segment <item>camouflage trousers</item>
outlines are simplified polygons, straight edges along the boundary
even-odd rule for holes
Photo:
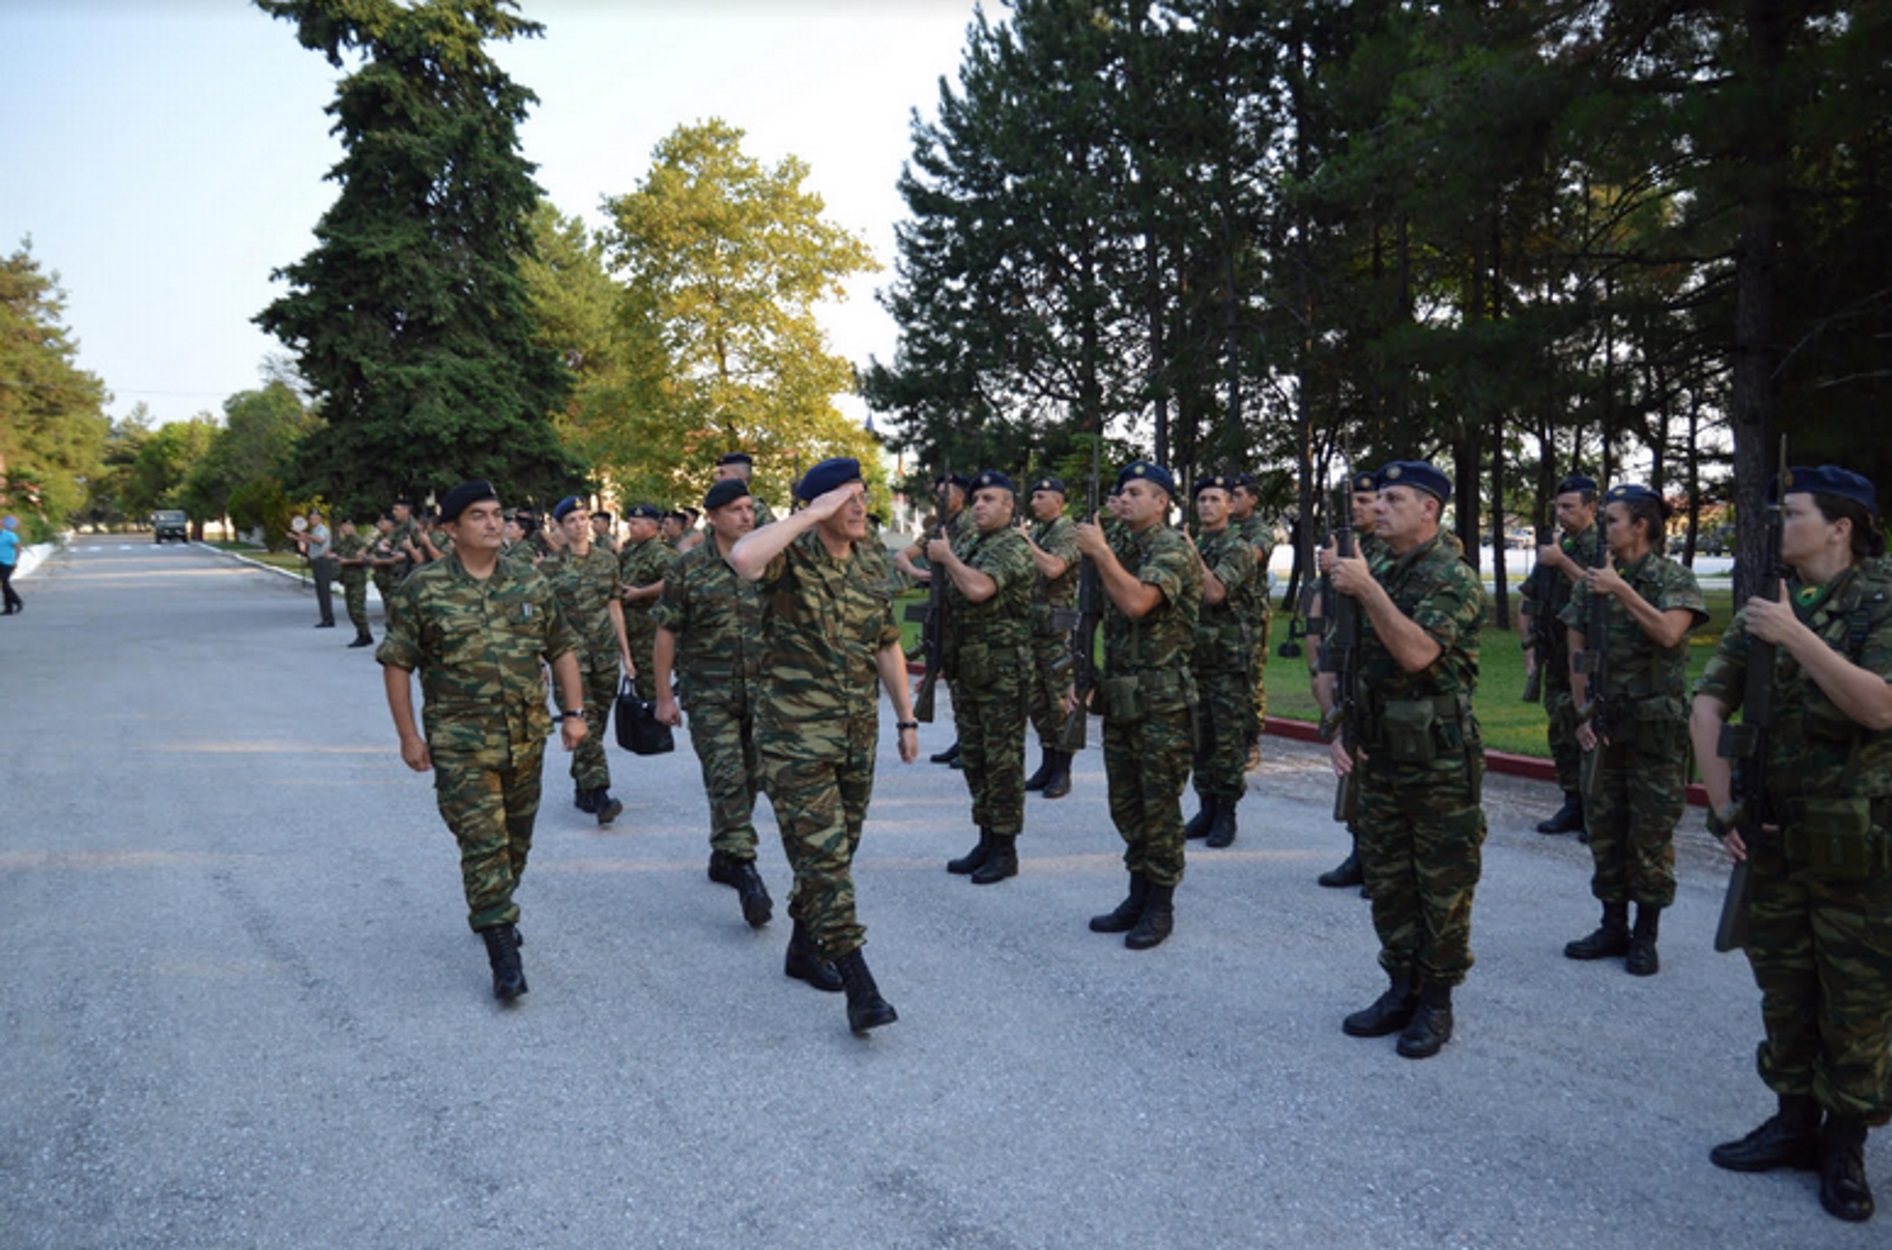
[[[753,714],[747,700],[695,699],[688,706],[690,741],[697,756],[710,811],[710,847],[737,859],[754,860],[757,849],[757,835],[752,821],[756,797],[760,790],[760,775]]]
[[[803,924],[827,956],[835,960],[864,945],[866,929],[857,920],[851,867],[872,791],[879,730],[874,718],[824,720],[785,728],[758,728],[757,743],[763,789],[771,800],[794,881],[788,905],[789,916]]]
[[[383,621],[387,621],[391,600],[396,584],[395,574],[389,568],[378,567],[373,570],[372,581],[379,595],[383,609]]]
[[[1462,983],[1472,965],[1470,934],[1473,897],[1481,871],[1481,849],[1487,826],[1480,802],[1483,768],[1482,752],[1474,749],[1474,763],[1461,758],[1441,759],[1429,765],[1396,765],[1369,752],[1370,758],[1363,762],[1357,825],[1357,846],[1381,951],[1379,961],[1390,974],[1409,973],[1424,983],[1451,987]]]
[[[656,702],[655,663],[654,658],[655,626],[647,613],[635,611],[627,606],[625,610],[626,637],[627,645],[636,673],[633,684],[639,698],[647,702]]]
[[[1673,832],[1685,809],[1688,759],[1684,723],[1674,726],[1672,749],[1649,751],[1629,743],[1601,744],[1594,791],[1585,797],[1585,820],[1593,861],[1592,893],[1605,904],[1630,902],[1663,909],[1673,904],[1675,892]]]
[[[462,874],[470,927],[476,930],[516,921],[520,915],[512,896],[525,869],[539,803],[543,740],[517,745],[506,759],[482,752],[433,752],[437,808],[460,846]]]
[[[1581,781],[1582,752],[1577,740],[1578,717],[1572,693],[1566,680],[1555,684],[1547,676],[1543,689],[1543,703],[1547,716],[1547,738],[1554,762],[1559,787],[1567,792],[1579,791]]]
[[[1272,612],[1272,608],[1264,612],[1255,630],[1256,640],[1251,676],[1253,689],[1247,732],[1249,741],[1258,740],[1265,722],[1267,709],[1266,679]],[[1257,570],[1265,580],[1266,570]]]
[[[1252,719],[1254,683],[1246,669],[1212,673],[1197,672],[1196,679],[1199,701],[1197,708],[1197,746],[1194,756],[1194,789],[1201,798],[1238,802],[1246,793],[1245,766]]]
[[[992,681],[977,689],[960,680],[952,684],[954,718],[963,771],[971,796],[973,825],[996,835],[1014,837],[1022,832],[1024,813],[1026,687],[1033,677],[1022,662],[1009,668],[994,660]]]
[[[367,577],[365,572],[355,569],[344,569],[339,576],[343,586],[347,616],[359,634],[365,635],[370,632],[367,608]]]
[[[1042,747],[1048,750],[1059,749],[1065,719],[1064,698],[1070,687],[1070,642],[1068,633],[1035,635],[1031,642],[1033,661],[1027,692],[1030,722]]]
[[[1747,956],[1761,994],[1765,1039],[1758,1048],[1757,1065],[1762,1081],[1777,1094],[1812,1095],[1822,1106],[1881,1126],[1892,1120],[1892,923],[1892,877],[1882,874],[1862,881],[1829,881],[1788,867],[1778,836],[1771,836],[1750,851]]]
[[[1110,816],[1125,844],[1124,862],[1130,873],[1141,874],[1154,884],[1174,887],[1184,875],[1184,842],[1181,797],[1189,775],[1193,753],[1189,725],[1193,710],[1183,708],[1168,712],[1152,713],[1140,721],[1128,725],[1105,718],[1102,734]]]
[[[569,774],[578,786],[585,789],[609,789],[611,778],[607,755],[608,725],[619,688],[621,665],[615,649],[603,652],[579,651],[578,656],[587,728],[587,737],[572,753]]]

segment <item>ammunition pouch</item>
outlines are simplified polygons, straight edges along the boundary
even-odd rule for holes
[[[1782,848],[1790,868],[1822,880],[1840,882],[1871,880],[1892,873],[1892,832],[1888,832],[1888,816],[1892,816],[1892,799],[1861,797],[1808,797],[1781,801],[1780,806],[1783,820]]]
[[[1662,757],[1675,757],[1681,754],[1687,739],[1687,710],[1679,701],[1660,696],[1638,700],[1622,705],[1620,714],[1612,717],[1610,728],[1613,741],[1633,748],[1642,753]]]
[[[1254,662],[1254,644],[1248,633],[1238,621],[1229,621],[1199,632],[1196,637],[1192,665],[1199,672],[1237,672],[1247,670]]]
[[[1428,765],[1443,757],[1461,756],[1465,752],[1471,738],[1469,697],[1454,693],[1407,699],[1388,699],[1379,705],[1368,750],[1379,749],[1395,765]]]
[[[1098,696],[1105,719],[1113,724],[1130,725],[1140,723],[1151,715],[1172,714],[1193,707],[1197,701],[1193,677],[1187,670],[1170,668],[1103,678],[1098,684]]]

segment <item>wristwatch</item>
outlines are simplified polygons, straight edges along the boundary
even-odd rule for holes
[[[577,709],[565,710],[562,714],[564,719],[575,719],[584,720],[588,717],[585,710],[581,708]]]
[[[1734,808],[1732,804],[1726,809],[1726,816],[1710,806],[1705,818],[1705,825],[1710,835],[1719,839],[1724,838],[1735,829],[1731,821],[1734,814]]]
[[[896,721],[896,730],[913,730],[917,731],[919,724],[917,721]]]

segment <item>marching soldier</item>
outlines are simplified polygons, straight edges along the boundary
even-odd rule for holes
[[[369,573],[368,543],[359,535],[353,519],[344,519],[339,524],[339,535],[332,552],[343,587],[347,615],[357,631],[356,638],[347,646],[355,648],[371,645],[374,641],[370,632],[366,596]]]
[[[1840,467],[1791,468],[1784,494],[1779,556],[1793,575],[1748,601],[1728,627],[1696,687],[1689,728],[1711,807],[1710,827],[1735,861],[1746,862],[1748,917],[1745,950],[1761,993],[1765,1038],[1758,1051],[1758,1075],[1778,1097],[1778,1112],[1744,1138],[1715,1146],[1709,1158],[1718,1166],[1735,1171],[1818,1170],[1823,1208],[1842,1221],[1867,1221],[1875,1209],[1863,1158],[1868,1129],[1892,1120],[1892,879],[1892,569],[1888,569],[1875,489],[1869,480]],[[1773,724],[1764,761],[1770,810],[1762,816],[1764,837],[1749,845],[1737,827],[1729,763],[1717,750],[1722,727],[1744,699],[1750,637],[1775,646]]]
[[[930,586],[932,573],[925,556],[926,546],[937,529],[943,528],[948,543],[956,543],[970,530],[970,515],[966,508],[970,482],[963,474],[936,477],[934,488],[939,507],[937,523],[893,558],[893,565],[916,584]],[[948,765],[956,769],[961,767],[961,745],[956,741],[947,748],[930,756],[930,762]]]
[[[721,455],[715,467],[715,481],[738,480],[749,490],[754,509],[754,523],[758,527],[774,523],[777,518],[769,504],[754,492],[753,481],[753,458],[749,452],[734,451]]]
[[[977,845],[966,855],[948,862],[949,872],[970,876],[974,884],[992,884],[1018,874],[1016,843],[1023,826],[1025,783],[1023,760],[1028,686],[1032,669],[1029,605],[1035,570],[1027,541],[1014,525],[1017,491],[1007,475],[991,469],[972,479],[971,527],[967,535],[953,543],[936,537],[927,544],[926,555],[934,576],[945,576],[952,629],[947,633],[944,675],[951,684],[955,725],[964,773],[972,798],[972,818],[979,832]]]
[[[1167,468],[1139,459],[1120,470],[1113,512],[1120,527],[1111,539],[1094,518],[1076,527],[1080,552],[1092,561],[1108,604],[1104,613],[1104,667],[1095,695],[1104,718],[1103,737],[1110,815],[1125,844],[1124,861],[1130,875],[1129,894],[1113,911],[1091,918],[1092,931],[1125,934],[1125,946],[1141,950],[1161,944],[1173,931],[1173,894],[1184,872],[1184,842],[1180,801],[1192,761],[1191,725],[1196,697],[1190,665],[1202,589],[1197,560],[1185,536],[1165,523],[1176,485]],[[1067,701],[1067,715],[1083,714],[1072,699]]]
[[[1067,490],[1060,479],[1047,476],[1032,485],[1029,504],[1030,524],[1021,526],[1035,570],[1031,617],[1032,672],[1028,692],[1029,716],[1041,745],[1041,765],[1023,786],[1027,792],[1038,791],[1053,799],[1069,794],[1071,755],[1059,749],[1064,725],[1063,697],[1069,683],[1065,673],[1069,660],[1071,620],[1074,616],[1080,567],[1075,526],[1064,514]]]
[[[625,623],[637,695],[647,702],[654,702],[656,695],[653,652],[655,626],[650,613],[663,594],[665,577],[674,562],[676,553],[659,537],[660,512],[653,504],[638,504],[625,513],[626,538],[619,556]]]
[[[1588,673],[1570,672],[1575,707],[1606,710],[1581,720],[1576,735],[1584,753],[1601,752],[1584,814],[1594,865],[1592,892],[1602,902],[1603,919],[1596,932],[1566,944],[1565,955],[1579,961],[1621,956],[1629,973],[1645,977],[1659,971],[1657,944],[1660,912],[1673,903],[1675,891],[1673,832],[1687,805],[1687,636],[1707,620],[1706,604],[1692,572],[1664,556],[1666,509],[1659,495],[1641,485],[1623,484],[1607,492],[1603,536],[1617,567],[1588,568],[1564,611],[1568,650],[1605,649],[1604,682],[1599,690]],[[1592,596],[1609,596],[1606,638],[1590,639]],[[1632,900],[1638,909],[1631,934],[1628,907]]]
[[[561,551],[541,562],[540,571],[551,583],[565,617],[578,641],[577,653],[589,721],[587,741],[574,752],[570,770],[574,783],[574,805],[581,811],[595,815],[598,826],[609,826],[622,812],[624,805],[610,794],[611,777],[605,747],[608,720],[618,692],[621,675],[636,676],[624,616],[617,558],[608,550],[594,545],[588,512],[580,496],[566,496],[552,508],[552,520],[561,533]]]
[[[1237,832],[1236,810],[1246,788],[1244,770],[1256,685],[1253,679],[1254,650],[1251,634],[1253,584],[1259,573],[1253,546],[1230,523],[1230,498],[1237,486],[1229,476],[1199,478],[1195,485],[1195,507],[1200,535],[1195,542],[1202,599],[1194,633],[1193,666],[1198,700],[1194,773],[1199,812],[1184,827],[1185,838],[1204,838],[1209,847],[1224,848],[1232,844]]]
[[[763,601],[767,643],[757,715],[757,746],[764,780],[795,876],[788,909],[795,923],[785,964],[786,974],[818,983],[820,962],[830,961],[843,979],[850,1030],[859,1033],[896,1021],[898,1013],[882,998],[862,953],[866,931],[856,918],[851,866],[871,792],[878,738],[878,689],[884,686],[895,708],[900,759],[911,764],[918,756],[917,722],[913,720],[906,666],[883,555],[872,547],[866,521],[865,489],[858,460],[839,458],[819,462],[802,477],[796,492],[806,507],[739,540],[728,559],[739,575],[756,582]]]
[[[1536,564],[1523,583],[1519,623],[1527,672],[1541,675],[1542,700],[1548,719],[1548,738],[1564,803],[1556,813],[1536,825],[1537,831],[1548,835],[1575,831],[1588,837],[1580,787],[1581,751],[1577,738],[1577,714],[1570,681],[1568,635],[1560,625],[1574,586],[1596,562],[1597,545],[1602,541],[1596,522],[1599,484],[1585,475],[1571,475],[1558,484],[1554,505],[1557,523],[1563,532],[1562,540],[1539,547]]]
[[[527,992],[516,925],[520,912],[512,897],[526,866],[538,804],[543,746],[550,729],[541,664],[551,664],[563,710],[560,737],[570,751],[587,737],[575,640],[546,581],[534,570],[499,558],[503,523],[499,501],[489,483],[469,480],[448,491],[441,514],[459,533],[458,554],[416,573],[397,587],[395,607],[376,658],[383,665],[385,692],[407,766],[418,772],[433,770],[439,811],[458,842],[470,925],[486,942],[496,998],[508,1002]],[[416,729],[410,677],[417,668],[421,674],[426,732]]]
[[[1343,1030],[1353,1037],[1378,1037],[1399,1031],[1398,1053],[1409,1058],[1431,1057],[1449,1040],[1453,1026],[1451,992],[1471,968],[1470,918],[1486,825],[1480,802],[1485,757],[1471,702],[1477,679],[1477,642],[1485,605],[1482,581],[1441,538],[1440,515],[1451,494],[1451,481],[1429,463],[1393,462],[1380,471],[1375,531],[1387,544],[1391,560],[1375,569],[1362,555],[1328,560],[1333,589],[1360,600],[1362,615],[1357,698],[1364,712],[1358,762],[1338,737],[1330,748],[1337,774],[1363,769],[1359,802],[1359,848],[1389,988],[1374,1004],[1345,1018]]]
[[[1252,667],[1253,689],[1251,723],[1248,728],[1245,770],[1252,771],[1260,765],[1260,739],[1266,716],[1266,669],[1272,613],[1268,571],[1275,545],[1274,527],[1258,513],[1260,488],[1258,478],[1253,473],[1243,472],[1231,477],[1230,527],[1253,549],[1257,572],[1244,594],[1241,609],[1248,618],[1250,635],[1254,648]]]
[[[755,741],[755,719],[763,649],[762,606],[754,584],[738,575],[727,560],[736,543],[754,528],[753,497],[740,477],[716,481],[703,500],[711,531],[708,539],[678,560],[665,579],[663,597],[652,611],[657,718],[678,726],[683,719],[670,681],[673,664],[683,681],[690,719],[690,740],[697,755],[710,808],[709,880],[734,887],[746,922],[758,929],[772,919],[772,901],[756,866],[757,840],[752,816],[761,781]],[[808,979],[822,989],[840,991],[841,982],[830,966],[823,965]]]

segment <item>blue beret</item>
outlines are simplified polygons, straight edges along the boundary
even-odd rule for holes
[[[1233,487],[1249,489],[1259,495],[1260,485],[1257,475],[1251,472],[1239,472],[1227,477]]]
[[[1016,494],[1016,487],[1007,474],[997,470],[985,470],[972,479],[970,489],[974,491],[991,488],[999,488]]]
[[[562,521],[572,512],[584,506],[584,502],[580,497],[574,495],[565,497],[556,503],[552,509],[551,514],[554,520]]]
[[[1625,502],[1629,503],[1653,501],[1659,504],[1663,501],[1657,493],[1645,486],[1633,483],[1623,483],[1612,487],[1607,493],[1606,502]]]
[[[1574,474],[1565,478],[1557,485],[1555,493],[1559,495],[1567,493],[1580,492],[1594,494],[1599,492],[1599,485],[1595,479],[1585,475]]]
[[[624,514],[624,520],[643,520],[658,521],[662,519],[662,513],[655,505],[647,503],[640,503],[628,509]]]
[[[753,458],[748,452],[736,451],[722,455],[716,462],[717,466],[723,466],[737,464],[748,466],[753,466]]]
[[[1815,493],[1832,495],[1858,503],[1875,519],[1879,514],[1876,490],[1870,480],[1854,472],[1832,465],[1824,465],[1816,467],[1801,466],[1789,468],[1787,476],[1786,493]]]
[[[1375,493],[1380,489],[1380,484],[1377,474],[1371,470],[1363,472],[1355,472],[1350,475],[1350,490],[1354,493]]]
[[[715,510],[751,494],[747,485],[739,479],[730,478],[714,483],[704,497],[701,506],[706,510]]]
[[[1159,487],[1172,497],[1176,496],[1176,488],[1174,480],[1169,471],[1162,466],[1146,460],[1136,460],[1123,467],[1116,480],[1116,486],[1119,491],[1129,482],[1135,480],[1147,481]]]
[[[1392,486],[1406,486],[1432,495],[1443,503],[1449,500],[1452,493],[1452,484],[1449,478],[1429,463],[1421,461],[1393,461],[1384,466],[1377,474],[1382,490]]]
[[[957,487],[963,491],[970,491],[972,482],[963,474],[939,475],[934,482],[935,488],[949,485]]]
[[[1068,494],[1065,482],[1055,477],[1048,477],[1037,480],[1032,486],[1032,491],[1046,491],[1062,494]]]
[[[496,502],[498,497],[490,483],[484,480],[469,480],[458,484],[448,492],[440,506],[439,519],[443,521],[455,521],[467,507],[475,503],[491,500]]]
[[[803,501],[810,501],[836,488],[862,479],[860,463],[857,459],[841,457],[824,460],[811,467],[804,475],[796,489],[796,496]]]
[[[1204,491],[1210,489],[1219,489],[1229,493],[1237,483],[1235,478],[1228,476],[1217,475],[1197,479],[1194,485],[1193,492],[1197,497]]]

